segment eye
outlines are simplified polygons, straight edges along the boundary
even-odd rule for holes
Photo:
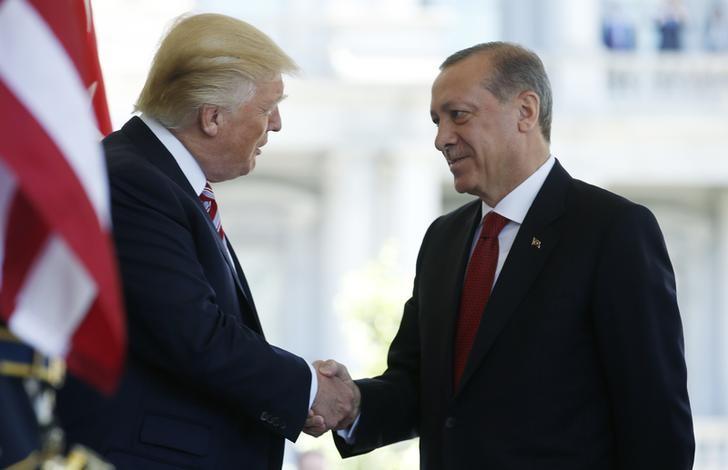
[[[464,121],[468,113],[466,111],[456,110],[450,110],[449,112],[449,116],[452,121],[456,123]]]
[[[431,115],[432,122],[436,125],[434,126],[439,126],[439,118],[433,115],[432,117]]]

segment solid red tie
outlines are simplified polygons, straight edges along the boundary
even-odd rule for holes
[[[473,252],[467,269],[462,291],[454,348],[453,377],[455,389],[459,383],[472,347],[473,342],[478,330],[482,315],[488,301],[494,281],[499,252],[498,234],[510,220],[492,211],[486,215],[479,239]]]
[[[213,223],[218,234],[223,241],[225,240],[225,234],[221,224],[221,219],[219,214],[217,205],[215,200],[215,196],[209,183],[210,182],[206,182],[205,187],[199,197],[202,203]]]

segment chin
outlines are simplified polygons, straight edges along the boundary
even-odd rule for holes
[[[458,178],[454,178],[454,188],[457,192],[462,194],[465,193],[473,194],[474,187],[475,186],[468,181]]]
[[[241,169],[240,175],[243,176],[249,174],[254,170],[255,166],[255,161],[253,158],[246,166]]]

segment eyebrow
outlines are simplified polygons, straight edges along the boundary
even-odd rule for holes
[[[440,106],[436,108],[431,106],[430,111],[430,115],[433,117],[441,110],[445,111],[452,107],[452,102],[449,101],[444,103]]]
[[[287,94],[283,94],[271,104],[271,106],[275,106],[279,104],[289,96]]]
[[[464,108],[470,112],[478,106],[466,101],[457,102],[457,104],[452,101],[447,101],[440,106],[439,109],[444,110],[449,110],[455,108]]]

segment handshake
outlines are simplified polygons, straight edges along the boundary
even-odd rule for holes
[[[315,361],[313,366],[317,373],[318,385],[317,393],[303,430],[307,434],[318,437],[327,431],[333,429],[338,430],[348,428],[355,420],[359,414],[361,397],[359,389],[350,376],[345,366],[333,360]]]

